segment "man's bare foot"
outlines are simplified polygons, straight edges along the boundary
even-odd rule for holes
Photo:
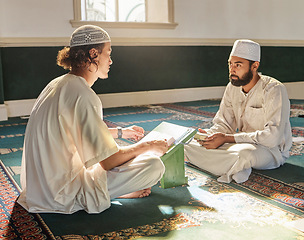
[[[149,196],[151,193],[151,188],[147,188],[147,189],[140,190],[135,192],[123,195],[118,198],[141,198]]]

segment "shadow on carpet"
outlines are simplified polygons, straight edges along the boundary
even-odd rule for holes
[[[143,199],[114,199],[110,208],[99,214],[88,214],[82,211],[69,215],[57,214],[30,214],[14,202],[19,195],[20,175],[20,168],[24,133],[27,121],[20,119],[11,119],[0,124],[0,182],[0,202],[1,206],[0,237],[7,239],[127,239],[135,238],[148,239],[218,239],[268,239],[272,240],[291,239],[304,239],[304,235],[290,226],[293,221],[303,218],[303,205],[304,193],[302,184],[304,179],[303,163],[304,141],[294,142],[291,152],[292,155],[285,165],[275,170],[261,171],[254,171],[249,180],[243,184],[223,184],[216,181],[216,177],[187,164],[186,171],[189,181],[188,185],[163,190],[159,185],[153,187],[151,196]],[[104,116],[106,124],[111,127],[137,125],[144,127],[149,132],[161,122],[165,121],[189,127],[200,128],[210,128],[212,119],[219,106],[219,100],[182,103],[110,109],[105,109]],[[304,120],[296,117],[303,112],[304,101],[292,101],[291,122],[294,137],[304,137]],[[121,145],[133,143],[132,141],[117,141]]]

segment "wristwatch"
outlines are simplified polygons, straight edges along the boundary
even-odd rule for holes
[[[123,135],[122,130],[122,128],[121,127],[117,127],[117,132],[118,130],[117,134],[118,138],[122,138],[122,133]]]

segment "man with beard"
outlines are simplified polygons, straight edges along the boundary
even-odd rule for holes
[[[258,69],[260,62],[260,45],[250,40],[237,40],[234,44],[228,62],[230,83],[227,86],[221,102],[219,110],[213,120],[213,126],[209,129],[199,129],[199,132],[206,134],[208,136],[203,140],[193,140],[189,145],[185,146],[185,153],[189,162],[215,175],[219,176],[218,181],[228,183],[234,180],[238,183],[246,181],[251,173],[252,169],[273,169],[278,167],[283,164],[289,156],[289,150],[292,144],[292,139],[291,128],[289,120],[290,108],[290,104],[285,86],[277,80],[271,77],[258,74]]]

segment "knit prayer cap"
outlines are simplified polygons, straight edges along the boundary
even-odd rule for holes
[[[236,40],[234,43],[230,56],[235,56],[249,60],[253,61],[257,61],[260,62],[260,46],[259,44],[255,42],[250,40],[245,39],[243,40]]]
[[[109,34],[103,29],[97,26],[91,25],[85,25],[76,29],[72,34],[70,41],[70,47],[81,46],[86,45],[99,44],[107,42],[111,42],[111,40]]]

